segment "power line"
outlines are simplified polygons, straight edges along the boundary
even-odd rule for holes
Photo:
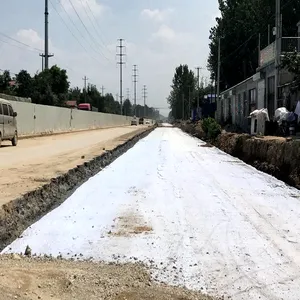
[[[50,1],[50,2],[53,8],[56,12],[64,24],[65,26],[74,38],[78,43],[84,50],[89,56],[91,58],[97,62],[98,63],[102,65],[102,63],[88,52],[87,48],[85,47],[83,43],[80,42],[80,41],[72,31],[65,20],[64,19],[55,6],[51,0]],[[79,33],[83,38],[84,40],[84,37],[76,26],[76,25],[69,15],[68,14],[64,7],[61,5],[62,7],[65,11],[67,15],[75,27],[78,31]]]
[[[70,21],[73,25],[74,27],[78,32],[81,37],[91,48],[95,53],[99,55],[99,52],[96,50],[95,50],[93,46],[86,37],[79,29],[73,19],[72,19],[67,11],[60,1],[58,1],[58,3],[61,7]],[[96,60],[99,64],[103,65],[100,61],[95,58],[91,56],[94,60]],[[64,18],[60,15],[60,16],[62,19]],[[88,54],[88,52],[85,47],[84,47],[87,52]],[[59,14],[57,10],[56,10],[58,14]],[[73,32],[72,35],[74,36]],[[64,22],[65,24],[67,23],[65,22]],[[52,4],[54,7],[53,3]]]
[[[8,39],[9,39],[23,45],[24,46],[25,46],[32,49],[33,50],[39,52],[43,51],[43,50],[33,47],[27,44],[22,42],[7,35],[1,32],[0,33],[0,34]]]
[[[120,50],[117,53],[118,58],[119,56],[119,61],[117,63],[120,67],[120,98],[121,112],[121,116],[122,114],[122,109],[123,91],[123,72],[123,66],[125,63],[123,59],[123,58],[126,54],[123,53],[123,49],[126,47],[123,45],[124,39],[120,39],[118,40],[119,44],[116,48]]]
[[[96,33],[97,33],[97,30],[87,11],[87,10],[83,2],[83,0],[80,0],[85,12],[85,13],[87,16],[90,22],[94,28]],[[105,55],[100,49],[101,54],[104,56],[105,60],[106,59],[111,62]],[[101,46],[97,41],[98,40],[95,40],[99,47],[102,48],[102,44]]]
[[[88,1],[85,0],[85,2],[91,14],[94,21],[94,24],[96,24],[96,26],[93,25],[93,26],[98,36],[105,47],[108,51],[109,52],[112,54],[113,54],[111,50],[109,49],[105,43],[105,42],[102,38],[102,37],[97,28],[97,24],[99,28],[100,27],[94,14],[90,6]],[[80,0],[82,1],[84,0]],[[93,24],[93,22],[91,23]]]
[[[8,39],[18,43],[19,44],[27,47],[28,48],[24,48],[14,44],[9,43],[9,42],[2,39],[0,39],[0,41],[14,47],[18,48],[22,50],[25,50],[30,51],[35,53],[39,52],[43,52],[43,50],[33,47],[27,44],[16,39],[12,38],[5,34],[0,32],[0,34],[8,38]],[[76,72],[70,67],[65,65],[65,68],[70,70],[71,71]],[[59,61],[60,59],[56,57],[52,58]]]
[[[94,37],[93,37],[83,21],[80,16],[71,0],[69,0],[69,2],[71,5],[73,9],[81,23],[87,33],[91,38],[92,41],[96,44]],[[103,54],[103,53],[100,52],[100,55],[104,56],[107,59]],[[97,53],[97,50],[93,50],[96,51]]]
[[[89,4],[87,0],[86,3],[93,17],[95,22],[98,26],[99,27],[100,27],[98,22],[94,14],[91,9]],[[107,50],[112,54],[113,54],[111,50],[106,46]],[[100,34],[100,38],[103,42],[104,45],[105,43],[105,42],[101,37],[101,36]],[[105,37],[104,33],[103,36]],[[100,31],[101,33],[101,30]]]

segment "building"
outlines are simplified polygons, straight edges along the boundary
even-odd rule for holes
[[[258,109],[267,108],[269,113],[270,118],[272,118],[276,109],[284,106],[289,110],[293,110],[298,99],[298,94],[293,92],[291,88],[293,81],[293,75],[282,69],[279,70],[278,81],[278,99],[275,101],[275,75],[276,71],[275,64],[275,41],[260,51],[259,64],[256,74],[240,83],[220,93],[220,98],[217,102],[217,110],[216,117],[219,122],[226,122],[234,124],[242,128],[243,130],[248,131],[250,126],[248,116],[253,110]],[[296,50],[300,53],[300,21],[298,24],[298,37],[281,37],[281,56]]]

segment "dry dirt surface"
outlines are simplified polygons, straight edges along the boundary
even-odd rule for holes
[[[20,140],[17,147],[8,146],[9,143],[3,145],[0,150],[0,206],[12,200],[49,182],[51,179],[60,175],[75,167],[100,155],[106,150],[110,150],[123,143],[127,140],[147,129],[149,127],[143,126],[133,127],[128,126],[121,127],[57,135]]]
[[[47,258],[27,258],[14,254],[11,256],[0,256],[0,292],[2,300],[14,299],[27,300],[43,299],[44,300],[89,300],[93,299],[130,300],[211,300],[213,299],[199,293],[190,291],[183,288],[173,287],[151,281],[149,272],[140,264],[127,264],[123,265],[113,264],[96,263],[84,261],[70,261]]]

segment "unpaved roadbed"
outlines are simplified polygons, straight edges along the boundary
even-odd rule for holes
[[[87,300],[85,299],[137,300],[212,300],[212,298],[181,288],[172,287],[151,281],[149,271],[140,264],[126,264],[122,265],[114,264],[96,263],[85,261],[74,261],[60,260],[48,258],[27,258],[17,255],[10,256],[0,256],[0,292],[2,300],[14,299],[27,300],[31,299],[54,300]]]
[[[0,206],[28,192],[36,189],[46,183],[50,182],[51,178],[54,178],[65,173],[69,170],[104,153],[104,149],[109,151],[118,145],[147,129],[147,126],[131,127],[120,127],[81,132],[34,138],[19,141],[18,147],[4,146],[0,148]]]
[[[178,286],[183,286],[215,296],[223,296],[227,299],[240,300],[299,300],[300,234],[300,192],[288,186],[274,178],[213,147],[203,147],[205,143],[191,137],[176,128],[167,129],[157,128],[109,166],[81,186],[61,205],[24,231],[21,237],[4,249],[3,253],[23,253],[28,244],[36,255],[44,254],[69,258],[79,255],[83,258],[109,262],[129,263],[134,262],[133,257],[147,265],[153,279]]]
[[[58,177],[52,179],[49,184],[45,184],[38,189],[28,193],[21,197],[3,205],[0,209],[0,249],[3,249],[6,245],[14,240],[25,229],[56,206],[60,204],[78,187],[91,177],[96,174],[129,149],[135,145],[135,143],[145,136],[155,128],[151,127],[147,129],[149,130],[141,129],[138,135],[137,133],[130,139],[122,143],[119,140],[119,145],[110,151],[106,151],[101,155],[70,170],[66,173]]]

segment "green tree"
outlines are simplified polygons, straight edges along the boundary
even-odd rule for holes
[[[123,114],[128,116],[132,116],[133,114],[133,107],[129,99],[126,99],[123,104]]]
[[[33,90],[33,80],[30,74],[25,70],[21,70],[16,76],[16,80],[17,84],[16,91],[17,96],[22,97],[31,97]]]
[[[281,67],[287,69],[290,73],[294,75],[294,79],[293,88],[295,90],[300,90],[300,57],[298,52],[296,50],[295,52],[287,54],[282,58]]]
[[[49,105],[63,106],[68,98],[67,92],[68,94],[69,84],[67,74],[65,70],[61,69],[55,65],[50,68],[45,70],[42,72],[35,74],[33,81],[33,86],[32,101],[35,103]]]
[[[264,0],[260,1],[254,0],[219,0],[219,8],[221,13],[221,17],[216,19],[216,25],[210,31],[210,52],[208,60],[208,67],[211,72],[212,79],[216,79],[218,59],[218,38],[221,38],[221,64],[220,81],[221,89],[225,89],[234,85],[254,74],[258,65],[258,35],[261,34],[261,48],[267,47],[268,35],[268,24],[272,27],[275,22],[275,0]],[[297,33],[296,25],[299,20],[300,1],[296,0],[290,0],[288,1],[282,1],[281,10],[283,17],[283,36],[295,36]],[[271,42],[275,39],[272,37]]]
[[[7,70],[5,70],[1,76],[0,74],[0,92],[3,93],[9,93],[10,95],[10,84],[9,84],[12,79],[9,71]]]
[[[78,87],[73,87],[75,88],[70,88],[68,94],[68,99],[71,100],[77,101],[77,103],[80,103],[81,97],[81,93],[82,95],[81,89]]]
[[[175,119],[181,119],[184,112],[184,119],[188,118],[190,114],[189,108],[195,107],[198,94],[201,91],[197,91],[196,84],[196,79],[193,71],[189,70],[188,65],[181,65],[176,68],[171,87],[171,91],[169,96],[167,100],[171,108],[172,114]]]

